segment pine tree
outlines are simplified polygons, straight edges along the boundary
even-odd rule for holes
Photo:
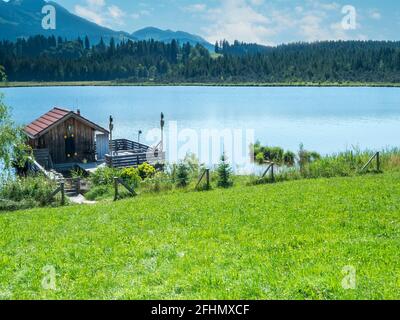
[[[232,170],[229,164],[225,155],[225,152],[221,157],[221,159],[217,169],[218,177],[218,187],[227,188],[231,187],[233,184],[231,177]]]
[[[91,46],[90,48],[90,41],[87,35],[85,38],[85,48],[86,50],[90,50]]]

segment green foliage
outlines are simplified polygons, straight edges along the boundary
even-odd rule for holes
[[[98,201],[103,199],[110,198],[114,197],[114,188],[110,185],[98,185],[93,187],[85,194],[85,198],[90,201]]]
[[[29,152],[30,148],[25,145],[26,137],[21,127],[16,126],[12,120],[11,121],[10,110],[3,102],[3,96],[0,92],[0,161],[6,169],[9,169],[13,164],[21,167],[25,165],[26,161],[28,161]]]
[[[264,155],[264,153],[263,152],[259,152],[258,154],[257,152],[255,159],[257,163],[261,165],[262,164],[265,162]]]
[[[187,164],[183,162],[181,162],[176,166],[176,170],[175,179],[177,187],[182,188],[186,187],[189,183],[189,170],[190,170]]]
[[[9,81],[117,81],[121,83],[190,83],[239,84],[243,83],[264,84],[278,83],[283,84],[318,84],[325,83],[338,85],[349,82],[368,83],[400,83],[400,42],[378,41],[330,41],[311,43],[296,43],[274,47],[267,47],[236,42],[231,45],[226,40],[217,47],[217,55],[210,55],[207,49],[199,45],[193,46],[187,43],[180,45],[173,39],[169,44],[153,40],[143,41],[125,41],[117,44],[113,39],[108,46],[101,40],[99,44],[91,46],[80,39],[69,41],[39,35],[25,39],[19,39],[14,43],[0,41],[0,64],[6,65]]]
[[[296,157],[295,153],[294,153],[290,151],[286,151],[283,156],[283,162],[285,165],[289,167],[293,167],[295,165],[296,161]]]
[[[85,171],[80,168],[76,168],[72,170],[71,169],[70,174],[72,179],[78,179],[78,178],[80,179],[85,178],[87,174],[86,173]]]
[[[138,166],[138,173],[141,179],[144,180],[148,178],[150,178],[155,174],[156,170],[154,167],[147,163],[144,163]]]
[[[315,161],[320,159],[322,157],[317,153],[312,151],[308,151],[304,149],[304,145],[302,144],[300,144],[300,146],[298,154],[299,159],[299,163],[301,170],[304,170],[305,166]]]
[[[119,169],[107,167],[101,167],[103,168],[98,168],[95,172],[91,173],[89,179],[94,186],[102,186],[113,185],[114,181],[114,177],[121,177],[121,172]]]
[[[274,147],[262,146],[260,142],[255,142],[257,143],[253,146],[254,158],[257,164],[262,164],[266,162],[273,162],[279,165],[285,165],[291,167],[295,165],[296,161],[296,156],[293,152],[289,151],[285,152],[282,148],[278,147]]]
[[[52,193],[57,189],[57,185],[53,182],[40,175],[38,176],[24,178],[10,179],[0,187],[0,199],[2,199],[2,203],[0,206],[0,210],[8,210],[11,208],[18,209],[36,207],[40,206],[41,207],[55,203],[55,199],[51,198]]]
[[[7,80],[7,78],[4,67],[1,64],[0,67],[0,82],[3,81],[1,82],[6,82]]]
[[[163,172],[156,172],[153,177],[147,179],[141,183],[141,190],[144,192],[156,193],[163,192],[171,191],[173,188],[173,184],[171,179],[169,175]]]
[[[226,157],[224,153],[221,157],[221,158],[220,162],[217,168],[218,178],[218,184],[217,182],[218,187],[224,188],[228,188],[232,186],[233,182],[231,178],[232,172],[231,166],[228,162]]]
[[[131,167],[132,168],[128,168],[122,169],[121,174],[121,178],[125,180],[129,185],[135,188],[139,185],[142,179],[141,178],[139,174],[139,170]]]

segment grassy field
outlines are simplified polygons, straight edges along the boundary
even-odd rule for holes
[[[136,87],[145,86],[198,86],[221,87],[396,87],[396,88],[400,87],[400,83],[375,83],[353,82],[345,82],[341,83],[337,82],[328,82],[324,83],[304,82],[278,83],[262,83],[254,82],[232,83],[167,83],[151,82],[133,83],[114,81],[84,81],[62,82],[0,82],[0,88],[27,87],[48,87],[71,86],[138,86]]]
[[[0,214],[0,299],[194,299],[400,299],[400,172],[394,171],[381,175],[369,175],[356,177],[294,181],[270,185],[235,187],[231,189],[198,193],[192,192],[155,196],[147,195],[114,203],[106,202],[91,206],[76,206],[59,209],[37,209],[29,211]],[[43,289],[42,282],[50,267],[56,270],[56,290]],[[356,288],[345,290],[341,285],[348,269],[356,271]]]

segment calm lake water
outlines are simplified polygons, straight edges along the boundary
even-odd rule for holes
[[[13,108],[13,117],[20,124],[28,123],[55,106],[81,110],[82,115],[107,128],[109,115],[113,115],[115,122],[115,137],[120,137],[137,140],[137,133],[140,128],[144,133],[141,141],[152,142],[145,138],[148,130],[159,127],[159,117],[161,112],[165,113],[167,136],[170,126],[169,121],[177,121],[178,131],[184,129],[193,129],[200,134],[200,129],[254,129],[256,139],[265,144],[283,147],[294,151],[298,150],[299,144],[304,143],[305,147],[324,154],[347,150],[355,146],[361,149],[378,149],[400,145],[400,89],[392,88],[264,88],[242,87],[238,88],[222,87],[53,87],[48,88],[20,88],[0,89],[5,95],[5,102]]]

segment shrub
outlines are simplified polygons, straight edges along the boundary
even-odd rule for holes
[[[104,198],[111,197],[114,195],[114,189],[110,186],[104,185],[100,185],[92,188],[85,194],[85,198],[88,200],[92,201],[99,200]]]
[[[228,162],[227,161],[225,154],[221,155],[221,160],[219,164],[217,169],[218,179],[218,186],[223,188],[227,188],[232,187],[233,183],[231,179],[232,170]]]
[[[94,186],[108,185],[112,185],[114,181],[114,177],[121,177],[121,171],[117,169],[113,168],[105,167],[101,167],[103,168],[99,168],[94,172],[90,175],[89,179]]]
[[[138,169],[134,168],[126,168],[121,171],[121,178],[125,181],[130,185],[136,188],[137,187],[139,186],[141,179]]]
[[[189,168],[185,163],[181,162],[176,166],[175,179],[175,180],[177,187],[183,188],[187,186],[189,183]]]
[[[43,176],[38,176],[23,178],[18,178],[13,180],[9,180],[5,182],[0,191],[0,196],[3,200],[3,205],[7,207],[12,203],[11,207],[14,206],[13,202],[21,204],[17,207],[25,208],[40,207],[52,204],[54,200],[51,196],[57,187],[58,186],[54,182],[47,179]]]
[[[290,151],[286,151],[283,156],[283,161],[285,165],[289,167],[293,167],[295,164],[296,159],[296,155],[292,152]]]
[[[260,164],[260,165],[264,163],[265,159],[264,158],[264,153],[260,152],[256,155],[255,161],[256,159],[256,163]]]
[[[147,163],[144,163],[138,166],[138,173],[141,179],[144,180],[151,177],[155,174],[156,171],[154,167]]]
[[[282,148],[278,147],[265,147],[264,150],[264,158],[265,160],[281,164],[283,161],[284,150]]]
[[[151,178],[144,180],[141,185],[144,191],[154,192],[158,193],[159,192],[172,190],[173,188],[173,184],[171,178],[166,173],[162,172],[158,172]]]

